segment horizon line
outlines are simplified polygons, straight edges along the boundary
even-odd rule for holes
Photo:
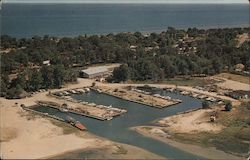
[[[78,2],[74,1],[76,2],[3,2],[3,4],[250,4],[249,2],[95,2],[91,1],[83,2]]]

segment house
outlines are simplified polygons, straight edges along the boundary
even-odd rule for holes
[[[100,67],[89,68],[84,70],[81,70],[80,73],[80,77],[87,78],[98,78],[103,77],[109,75],[110,72],[107,67],[100,66]]]
[[[47,61],[43,61],[43,65],[51,66],[50,65],[50,60],[45,60]]]
[[[240,72],[244,71],[245,67],[243,64],[237,64],[234,66],[235,70],[235,71]]]
[[[136,52],[137,46],[132,45],[128,48],[130,48],[130,50]]]

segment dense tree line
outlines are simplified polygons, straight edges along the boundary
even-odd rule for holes
[[[250,67],[250,59],[249,50],[250,42],[243,43],[240,47],[236,47],[236,36],[243,33],[249,33],[250,28],[216,29],[211,29],[207,30],[194,28],[190,28],[186,30],[180,30],[170,27],[162,33],[152,33],[146,36],[139,32],[102,35],[82,36],[71,38],[67,37],[61,38],[47,36],[17,39],[6,35],[1,36],[1,50],[9,50],[9,53],[1,53],[1,95],[6,94],[8,90],[15,88],[28,91],[35,91],[41,88],[53,88],[60,87],[63,83],[74,81],[77,74],[70,71],[74,66],[83,67],[91,64],[104,63],[111,63],[116,62],[125,64],[114,71],[114,76],[109,78],[112,81],[124,81],[128,79],[137,80],[160,80],[166,78],[170,78],[179,75],[205,74],[212,75],[218,73],[227,66],[230,71],[235,64],[242,63],[248,70]],[[10,81],[7,77],[14,73],[19,73],[18,77]],[[52,66],[42,67],[45,60],[50,60]],[[197,51],[192,54],[187,49],[196,47]],[[184,51],[179,55],[179,48],[186,47]],[[187,43],[181,43],[179,42],[187,37]],[[25,83],[20,80],[19,76],[23,76]]]

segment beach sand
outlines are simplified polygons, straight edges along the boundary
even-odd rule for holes
[[[13,106],[5,106],[1,103],[0,109],[1,117],[0,125],[1,137],[1,141],[0,145],[1,151],[1,158],[6,159],[35,159],[53,157],[70,152],[73,152],[77,150],[85,151],[86,150],[107,150],[105,156],[111,158],[114,153],[116,158],[130,158],[134,157],[133,150],[137,153],[137,158],[161,159],[163,158],[159,156],[147,151],[133,146],[116,143],[100,137],[98,137],[88,132],[84,132],[77,129],[67,124],[48,118],[44,118],[40,116],[24,110],[20,107],[15,105]],[[119,153],[121,148],[123,152]]]

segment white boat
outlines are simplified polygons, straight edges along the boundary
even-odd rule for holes
[[[108,117],[107,120],[112,120],[114,118],[112,117]]]
[[[100,89],[97,89],[98,94],[99,93],[103,93],[102,92]]]
[[[108,108],[112,108],[112,105],[108,106],[106,107]]]
[[[68,110],[64,108],[63,108],[58,109],[62,112],[68,112]]]
[[[89,92],[90,92],[90,89],[89,88],[85,88],[86,91]]]

